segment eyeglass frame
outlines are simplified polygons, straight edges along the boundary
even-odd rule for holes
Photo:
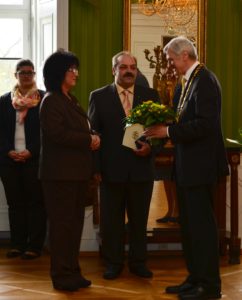
[[[18,71],[14,74],[21,76],[21,77],[26,76],[31,77],[35,76],[36,72],[32,71],[25,71],[21,70],[19,71]]]
[[[76,68],[72,68],[74,67],[70,68],[66,71],[69,72],[70,72],[77,76],[79,75],[79,70]]]

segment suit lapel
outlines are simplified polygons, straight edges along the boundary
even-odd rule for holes
[[[8,104],[8,108],[7,108],[9,112],[8,117],[10,126],[11,136],[14,136],[15,135],[16,121],[16,111],[13,107],[12,104],[11,95],[9,95]]]
[[[88,119],[86,112],[84,111],[78,102],[76,98],[72,95],[71,96],[71,101],[70,99],[66,99],[68,98],[64,95],[61,96],[63,96],[63,100],[72,106],[74,110],[75,110],[85,118]]]
[[[132,109],[133,108],[142,103],[143,101],[143,100],[140,94],[140,91],[137,85],[135,85],[134,90],[133,105]]]
[[[201,69],[193,80],[193,83],[192,81],[191,86],[186,96],[185,102],[189,101],[191,98],[193,94],[194,90],[196,87],[200,77],[200,72],[202,71]]]
[[[115,107],[114,108],[118,113],[120,115],[124,118],[126,117],[122,104],[120,100],[120,97],[119,97],[115,83],[114,83],[110,85],[111,93],[110,101],[112,102],[111,105],[111,107]]]
[[[68,99],[65,95],[61,94],[61,98],[64,103],[65,107],[69,107],[69,110],[71,105],[71,107],[72,112],[74,109],[80,116],[81,123],[82,121],[84,126],[84,123],[88,131],[90,129],[90,125],[89,127],[90,121],[87,115],[87,114],[82,108],[78,102],[76,98],[76,97],[71,94],[71,99]]]
[[[74,109],[76,110],[83,115],[86,116],[86,114],[82,108],[80,106],[76,98],[72,95],[71,96],[71,100],[70,102]]]
[[[183,103],[184,103],[182,107],[183,107],[180,112],[180,117],[181,117],[186,109],[186,107],[188,103],[193,97],[194,90],[196,87],[200,77],[200,75],[203,70],[204,66],[202,65],[198,65],[192,73],[188,81],[184,92],[185,98]]]
[[[193,90],[194,83],[196,78],[193,79],[193,76],[196,71],[199,67],[199,65],[197,65],[196,68],[195,68],[190,76],[188,81],[187,81],[185,89],[183,95],[185,95],[186,99],[184,100],[186,101],[188,100],[192,90]],[[191,82],[191,86],[190,88],[190,84]],[[189,91],[186,90],[189,89]]]

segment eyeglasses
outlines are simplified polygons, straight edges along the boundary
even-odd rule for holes
[[[78,69],[74,68],[70,68],[69,67],[68,72],[72,72],[74,75],[78,76],[79,74],[79,73]]]
[[[20,76],[26,76],[31,77],[35,75],[35,72],[27,71],[17,71],[19,72],[15,72]]]

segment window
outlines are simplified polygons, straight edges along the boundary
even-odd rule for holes
[[[0,0],[0,5],[23,5],[23,0]]]
[[[12,89],[15,83],[14,70],[17,60],[24,57],[29,59],[30,55],[30,27],[29,23],[30,17],[30,0],[0,0],[0,68],[0,95]]]
[[[28,58],[32,60],[35,66],[37,75],[36,79],[38,87],[44,89],[42,78],[42,70],[43,64],[48,55],[58,48],[68,49],[68,0],[0,0],[0,95],[11,90],[16,82],[14,75],[14,69],[17,61],[21,58]]]

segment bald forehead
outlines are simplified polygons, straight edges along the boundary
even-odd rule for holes
[[[126,55],[121,55],[117,60],[118,64],[132,65],[136,65],[136,62],[135,58],[129,55],[128,55],[124,54]]]

